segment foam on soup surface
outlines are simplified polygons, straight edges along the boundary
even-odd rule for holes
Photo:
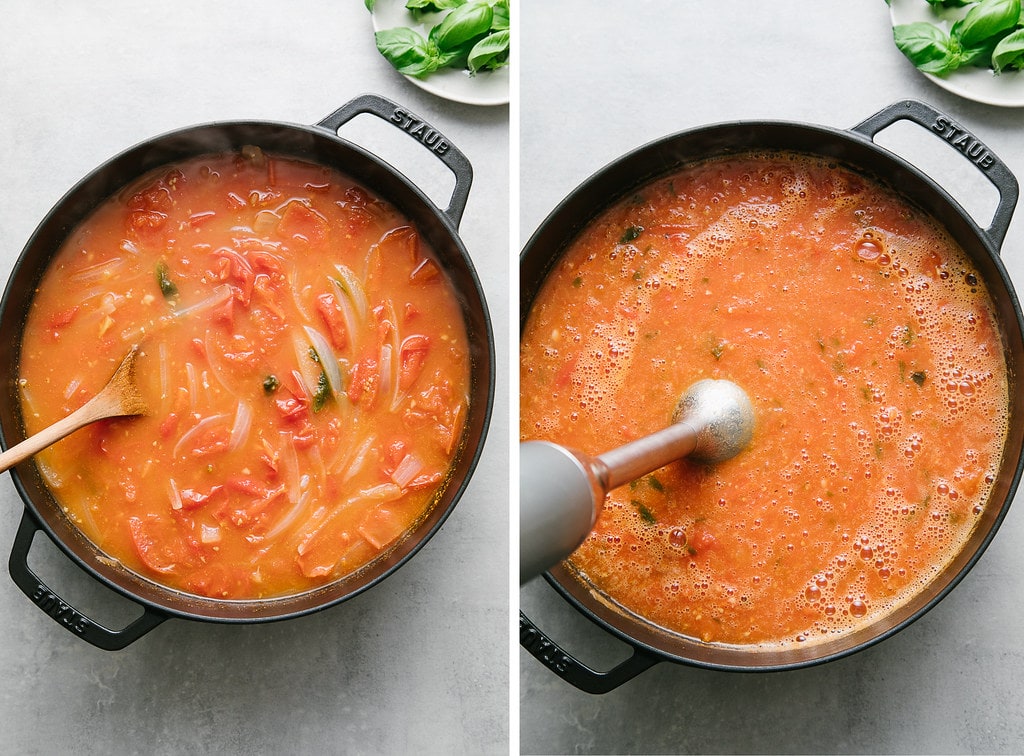
[[[107,555],[139,573],[172,588],[217,598],[248,599],[299,593],[355,571],[396,543],[437,500],[459,446],[468,404],[469,350],[459,303],[431,249],[395,208],[334,170],[245,148],[240,153],[208,155],[155,171],[102,205],[72,233],[46,271],[29,313],[20,360],[20,383],[27,430],[33,433],[77,408],[100,388],[133,343],[142,345],[136,368],[150,412],[146,417],[102,421],[78,432],[37,456],[39,469],[67,516]]]
[[[550,440],[596,455],[665,426],[685,389],[701,378],[728,378],[747,390],[758,419],[750,448],[714,467],[679,461],[609,494],[594,531],[570,558],[571,566],[621,606],[667,629],[708,642],[735,644],[805,644],[851,631],[899,606],[929,582],[962,548],[988,502],[1009,422],[1007,369],[990,299],[969,258],[939,226],[886,189],[840,166],[800,155],[758,154],[704,162],[646,186],[590,223],[555,265],[532,307],[521,342],[521,438]]]

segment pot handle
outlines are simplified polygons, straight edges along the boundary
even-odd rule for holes
[[[64,601],[38,578],[28,565],[27,558],[35,535],[41,528],[34,516],[26,509],[23,514],[14,542],[9,562],[10,574],[15,583],[40,609],[63,627],[96,647],[107,650],[120,650],[138,639],[168,618],[166,614],[144,606],[142,615],[121,630],[111,630],[89,618]]]
[[[984,231],[997,251],[1002,247],[1019,195],[1018,181],[1002,160],[972,133],[945,114],[920,101],[906,100],[891,105],[866,119],[851,129],[873,140],[878,132],[900,120],[910,120],[945,141],[976,166],[979,171],[994,185],[999,194],[999,201],[991,223]]]
[[[661,661],[659,657],[639,646],[633,646],[634,654],[607,672],[598,672],[580,662],[544,634],[524,613],[520,611],[520,644],[545,666],[568,683],[585,692],[593,694],[603,694],[615,689]]]
[[[375,94],[365,94],[355,98],[316,124],[335,133],[346,123],[359,114],[366,113],[374,115],[402,130],[418,141],[451,170],[455,177],[456,182],[449,205],[444,212],[458,228],[468,199],[473,176],[472,167],[465,155],[434,127],[405,108],[390,100]]]

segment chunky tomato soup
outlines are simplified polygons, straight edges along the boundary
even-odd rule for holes
[[[69,518],[110,558],[168,587],[211,597],[248,599],[298,593],[357,570],[400,539],[434,503],[458,448],[468,407],[469,357],[466,331],[457,299],[437,259],[414,228],[390,205],[334,170],[245,148],[238,154],[210,155],[160,169],[103,204],[71,234],[44,276],[30,311],[20,359],[20,381],[26,429],[34,433],[82,404],[100,388],[132,345],[142,345],[136,368],[150,412],[144,417],[103,421],[80,431],[37,456],[39,469]]]
[[[842,167],[797,155],[759,154],[708,161],[652,183],[601,215],[578,236],[552,270],[530,313],[521,341],[521,438],[552,440],[594,455],[664,427],[685,389],[701,378],[728,378],[747,390],[758,419],[751,446],[735,458],[712,467],[680,460],[609,494],[594,531],[570,558],[571,568],[624,608],[672,631],[708,642],[731,644],[792,644],[832,638],[878,618],[917,593],[961,548],[988,502],[1008,426],[1008,374],[989,296],[970,260],[935,223],[885,189]]]

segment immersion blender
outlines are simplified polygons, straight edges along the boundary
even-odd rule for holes
[[[607,492],[649,473],[675,460],[689,456],[704,462],[720,462],[733,457],[750,443],[754,425],[753,408],[745,392],[731,381],[704,379],[691,386],[676,405],[671,426],[594,457],[547,441],[530,441],[520,443],[520,584],[545,571],[566,557],[579,546],[594,526]]]

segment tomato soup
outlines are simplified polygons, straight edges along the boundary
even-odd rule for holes
[[[683,460],[609,493],[594,530],[569,560],[570,568],[626,610],[677,633],[710,643],[791,645],[835,638],[884,615],[919,591],[959,552],[987,504],[1008,429],[1008,373],[989,295],[968,257],[935,222],[885,188],[841,166],[795,154],[750,154],[703,162],[649,184],[602,214],[577,237],[553,267],[534,303],[521,339],[521,438],[549,440],[596,455],[669,424],[677,399],[700,378],[728,378],[744,388],[756,409],[756,430],[750,447],[729,461],[711,466]]]
[[[237,153],[208,155],[159,169],[100,206],[68,238],[44,275],[30,310],[20,356],[20,388],[27,432],[35,432],[80,406],[104,384],[126,352],[138,343],[137,375],[149,412],[143,417],[114,419],[89,426],[38,455],[38,469],[67,515],[108,557],[163,585],[193,594],[230,599],[274,597],[308,590],[357,570],[396,543],[436,502],[459,448],[469,400],[469,346],[458,300],[432,250],[394,207],[332,169],[264,153],[250,146]]]

